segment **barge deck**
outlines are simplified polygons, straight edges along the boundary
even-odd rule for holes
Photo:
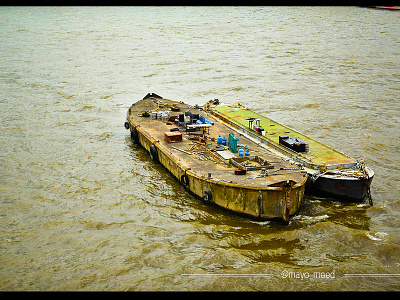
[[[241,133],[254,139],[261,145],[269,149],[282,157],[302,165],[309,175],[306,192],[315,193],[334,197],[341,200],[358,202],[364,200],[367,196],[372,206],[372,199],[370,191],[370,187],[374,174],[373,170],[368,167],[361,161],[359,161],[314,139],[264,116],[247,109],[240,105],[234,105],[217,101],[209,101],[208,106],[213,115],[224,122],[229,126]],[[254,126],[253,122],[257,122],[258,127]]]
[[[302,203],[306,184],[308,176],[301,166],[289,162],[261,146],[249,138],[232,130],[232,128],[199,106],[191,106],[181,102],[164,99],[155,94],[148,94],[144,99],[132,104],[128,111],[125,126],[131,133],[131,138],[134,143],[142,146],[147,150],[154,161],[160,163],[192,194],[206,202],[212,203],[225,209],[257,219],[279,219],[287,223],[290,216],[298,212]],[[240,148],[250,151],[250,156],[240,156]],[[224,137],[228,140],[225,146],[220,144]]]

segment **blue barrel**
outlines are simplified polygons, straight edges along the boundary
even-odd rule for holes
[[[228,145],[227,144],[227,139],[224,137],[223,136],[221,144],[224,146]]]

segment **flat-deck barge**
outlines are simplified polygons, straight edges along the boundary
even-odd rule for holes
[[[260,145],[269,149],[281,157],[303,166],[309,175],[306,187],[306,192],[327,196],[346,201],[359,202],[367,198],[372,206],[372,200],[370,187],[374,174],[373,170],[365,165],[362,160],[357,160],[314,139],[286,126],[248,109],[241,105],[236,105],[225,103],[221,103],[217,100],[208,102],[209,109],[213,115],[224,122],[234,130],[254,140]]]
[[[285,222],[289,222],[289,217],[297,213],[301,206],[308,176],[302,167],[281,158],[244,135],[236,132],[229,126],[202,107],[189,105],[181,102],[164,99],[155,94],[148,94],[141,100],[135,103],[128,109],[125,127],[130,130],[133,143],[141,145],[147,150],[154,161],[160,163],[192,194],[206,202],[212,203],[228,210],[258,219],[279,219]],[[225,146],[224,137],[227,141]]]

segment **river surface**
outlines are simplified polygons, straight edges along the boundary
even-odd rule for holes
[[[0,7],[0,290],[58,290],[205,291],[400,290],[400,137],[400,13],[355,7]],[[376,172],[372,187],[373,203],[347,204],[307,195],[300,211],[285,227],[270,221],[259,222],[233,215],[216,207],[206,205],[192,196],[158,164],[153,163],[144,149],[132,144],[129,133],[123,126],[128,106],[144,97],[150,91],[167,98],[200,105],[213,98],[232,103],[239,101],[246,106],[366,162]]]

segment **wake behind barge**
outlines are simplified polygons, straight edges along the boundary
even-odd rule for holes
[[[128,111],[125,127],[130,130],[133,143],[141,145],[147,150],[154,161],[160,163],[192,194],[206,202],[215,204],[228,210],[258,219],[278,219],[287,224],[290,216],[298,212],[302,203],[308,175],[302,168],[283,159],[272,152],[262,147],[246,136],[233,131],[231,127],[205,110],[201,107],[188,105],[184,103],[165,99],[155,94],[148,94],[141,100],[133,104]]]

